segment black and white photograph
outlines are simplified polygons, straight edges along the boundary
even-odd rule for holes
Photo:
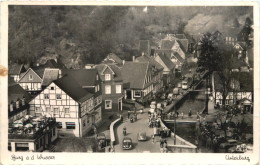
[[[257,36],[255,35],[259,28],[256,24],[255,6],[251,4],[219,6],[207,5],[196,6],[152,5],[94,5],[57,5],[7,4],[7,23],[6,60],[8,73],[5,77],[7,84],[6,106],[0,106],[5,115],[0,117],[5,119],[1,124],[6,126],[6,139],[3,151],[12,155],[9,161],[15,163],[23,161],[18,155],[38,153],[44,158],[44,154],[54,155],[63,153],[67,155],[78,153],[87,155],[100,154],[134,153],[139,155],[156,153],[160,155],[191,154],[195,157],[204,153],[221,154],[226,161],[237,160],[237,164],[242,163],[251,164],[253,157],[243,156],[255,153],[256,144],[259,139],[254,138],[259,132],[254,123],[259,112],[255,105],[256,95],[255,89],[257,65],[259,44],[255,43]]]

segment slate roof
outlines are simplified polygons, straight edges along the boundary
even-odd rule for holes
[[[169,70],[171,70],[175,68],[175,64],[166,56],[162,54],[157,55],[161,58],[162,62],[166,65]]]
[[[246,50],[246,43],[244,42],[237,42],[237,44],[241,46],[243,50]],[[235,43],[235,45],[236,45],[236,44]]]
[[[175,41],[165,40],[161,40],[161,49],[170,49],[168,50],[172,49],[173,45],[174,45]]]
[[[143,89],[145,84],[144,83],[146,75],[148,70],[149,64],[148,62],[125,62],[125,63],[122,68],[122,72],[123,82],[125,84],[130,83],[130,88],[135,89]]]
[[[180,42],[179,43],[181,47],[184,51],[185,52],[189,51],[188,50],[188,46],[189,42],[188,39],[181,39],[176,41]]]
[[[79,85],[83,87],[84,86],[88,86],[88,87],[97,85],[98,82],[100,82],[100,78],[99,80],[96,80],[96,75],[98,75],[97,69],[63,69],[62,71],[62,75],[68,75],[74,78],[79,84]]]
[[[30,94],[23,89],[19,84],[12,84],[14,85],[9,85],[8,88],[8,104],[12,103],[11,102],[11,101],[15,101],[13,102],[17,101],[18,98],[21,99],[24,97],[25,98],[25,102],[28,103],[31,99],[32,98]]]
[[[108,53],[107,59],[112,59],[116,62],[114,63],[122,64],[123,62],[116,54],[112,53],[110,53],[109,55]]]
[[[26,70],[23,70],[24,68],[23,69],[24,65],[22,64],[13,64],[9,66],[9,69],[8,74],[11,75],[18,75]]]
[[[54,81],[53,82],[67,94],[76,101],[80,103],[81,103],[90,98],[94,95],[90,93],[87,90],[83,89],[79,83],[71,76],[66,75],[61,78]]]
[[[184,63],[185,60],[177,53],[179,52],[174,52],[173,55],[182,63]]]
[[[54,69],[46,68],[43,76],[42,86],[47,86],[52,82],[57,79],[58,79],[59,75],[59,69]]]
[[[159,54],[157,55],[161,54],[166,55],[169,59],[171,56],[171,54],[173,51],[169,49],[157,49],[156,48],[155,53]]]
[[[155,69],[162,70],[164,69],[162,65],[158,63],[155,59],[149,56],[143,55],[144,56],[140,56],[136,58],[136,61],[139,62],[148,62],[153,66],[157,68]]]
[[[103,72],[106,67],[110,67],[113,72],[115,73],[114,77],[114,81],[123,81],[121,74],[121,70],[120,69],[117,65],[113,64],[100,64],[94,67],[98,70],[99,74],[102,74],[102,70]],[[102,81],[104,81],[104,77],[101,77]]]

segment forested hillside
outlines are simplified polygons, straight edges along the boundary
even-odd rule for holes
[[[135,51],[138,47],[138,43],[140,39],[148,39],[155,43],[159,38],[159,33],[184,33],[188,35],[194,35],[208,31],[213,31],[217,30],[224,32],[228,29],[232,28],[239,31],[247,16],[252,18],[252,13],[249,12],[249,7],[224,7],[220,14],[217,8],[209,7],[138,7],[116,6],[20,6],[9,6],[9,62],[25,63],[31,65],[37,62],[43,62],[47,59],[60,55],[63,62],[69,67],[79,67],[89,63],[99,63],[108,53],[114,53],[124,59],[131,59],[131,55],[135,55]]]

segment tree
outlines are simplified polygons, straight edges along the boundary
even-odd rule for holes
[[[229,48],[224,41],[222,35],[218,31],[213,34],[209,33],[204,34],[202,38],[200,39],[201,49],[201,53],[198,59],[198,66],[200,71],[208,71],[208,75],[206,81],[206,87],[208,87],[209,78],[215,70],[220,78],[220,79],[222,87],[222,102],[225,108],[226,97],[228,94],[230,88],[231,74],[232,54],[234,53],[233,49]],[[206,96],[206,105],[205,110],[207,113],[207,103],[208,99]]]

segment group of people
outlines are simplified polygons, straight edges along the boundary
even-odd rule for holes
[[[148,126],[151,128],[157,127],[156,128],[160,127],[160,123],[159,118],[160,117],[156,112],[154,113],[149,113]]]

